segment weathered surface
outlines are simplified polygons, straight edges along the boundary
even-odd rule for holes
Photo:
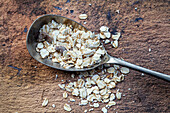
[[[82,13],[88,14],[87,24],[85,26],[90,30],[98,32],[101,25],[105,25],[113,29],[113,34],[115,30],[122,31],[122,38],[120,38],[118,49],[113,49],[110,44],[105,46],[111,56],[121,57],[127,61],[157,71],[167,74],[170,74],[170,31],[169,33],[170,25],[169,20],[170,14],[168,5],[170,4],[165,0],[158,1],[154,0],[149,1],[145,0],[141,0],[137,2],[134,0],[130,1],[126,0],[110,0],[105,1],[101,0],[91,1],[84,1],[70,0],[71,2],[66,3],[66,1],[50,0],[23,0],[25,1],[17,0],[1,0],[0,3],[0,67],[0,112],[57,112],[65,112],[63,108],[64,103],[67,103],[69,98],[63,100],[62,95],[63,91],[57,86],[63,78],[64,81],[69,80],[73,81],[70,76],[70,73],[57,70],[48,67],[35,61],[29,54],[26,48],[26,33],[33,21],[39,16],[45,14],[56,14],[68,17],[81,23],[85,20],[79,20],[78,15]],[[141,73],[131,70],[131,73],[126,77],[125,81],[119,84],[118,86],[125,95],[117,105],[109,109],[109,112],[170,112],[168,108],[170,100],[170,83],[161,80],[148,75],[141,76]],[[87,106],[80,107],[78,99],[76,102],[70,102],[73,112],[77,113],[81,112],[88,108]],[[49,98],[49,103],[46,107],[42,107],[41,105],[45,97]],[[23,69],[19,72],[15,69],[8,66],[9,65]],[[52,108],[51,104],[55,104],[57,108]],[[55,81],[55,75],[58,74],[58,79]],[[116,14],[116,10],[120,10],[120,14]],[[94,112],[101,111],[97,107]],[[137,11],[135,11],[135,7],[137,7]],[[131,91],[127,89],[131,87]],[[149,52],[149,47],[152,50]],[[92,5],[88,6],[90,2]],[[105,106],[102,103],[101,106]]]

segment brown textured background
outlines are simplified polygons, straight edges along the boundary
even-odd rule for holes
[[[64,81],[69,80],[74,81],[70,77],[70,73],[53,69],[39,63],[30,56],[26,48],[26,33],[33,21],[42,14],[58,14],[75,20],[78,22],[83,23],[84,21],[78,19],[78,15],[82,13],[88,14],[87,24],[84,26],[93,31],[98,31],[101,26],[104,25],[122,32],[122,37],[120,38],[118,50],[113,48],[109,45],[105,45],[106,48],[112,56],[121,57],[127,61],[147,68],[167,74],[170,74],[170,2],[163,0],[138,0],[140,1],[132,0],[96,0],[92,1],[72,0],[69,2],[58,0],[0,0],[0,76],[0,112],[4,113],[13,112],[23,113],[26,112],[64,112],[63,105],[69,100],[61,98],[63,91],[57,86],[63,78]],[[164,81],[148,75],[141,76],[141,73],[131,70],[131,73],[126,77],[124,82],[117,85],[125,95],[117,105],[109,109],[108,112],[170,112],[170,83]],[[79,107],[77,99],[74,103],[70,103],[74,113],[79,113],[84,111],[88,106]],[[45,107],[41,107],[42,101],[46,96],[49,100],[49,104]],[[16,69],[9,67],[9,65],[20,68],[22,69],[18,75]],[[143,22],[142,20],[135,22],[135,18],[143,18]],[[92,112],[100,112],[101,107]],[[116,10],[120,10],[120,14],[115,13]],[[56,108],[52,108],[52,104],[56,104]],[[59,77],[55,80],[56,73]],[[70,14],[70,10],[74,10],[74,12]],[[138,7],[137,11],[135,11],[135,7]],[[151,48],[151,52],[149,52],[149,48]],[[131,91],[127,89],[131,87]],[[88,6],[90,2],[92,5]],[[62,8],[61,10],[56,7]]]

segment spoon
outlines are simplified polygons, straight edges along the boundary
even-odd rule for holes
[[[120,65],[134,69],[154,76],[165,80],[170,81],[170,75],[168,75],[154,71],[138,66],[127,62],[111,56],[110,55],[106,53],[106,55],[102,58],[102,62],[98,63],[100,64],[95,64],[91,67],[87,68],[79,69],[74,68],[66,69],[59,65],[59,63],[55,63],[50,60],[51,59],[45,58],[47,59],[42,59],[39,53],[37,52],[36,51],[37,40],[39,34],[39,30],[44,24],[48,24],[50,21],[54,20],[59,23],[72,25],[74,29],[75,28],[79,28],[83,30],[88,31],[88,29],[84,27],[84,26],[77,22],[68,18],[62,16],[50,14],[45,15],[41,16],[34,21],[31,26],[28,32],[26,41],[27,47],[28,50],[30,54],[33,58],[41,63],[53,68],[65,71],[84,71],[91,70],[97,67],[106,63],[111,63]]]

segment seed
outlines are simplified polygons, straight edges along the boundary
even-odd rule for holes
[[[45,98],[42,104],[43,107],[47,106],[48,102],[48,100],[49,99]]]
[[[84,20],[82,19],[87,19],[88,15],[87,17],[87,14],[80,14],[79,17],[79,19]]]
[[[71,111],[72,110],[69,104],[64,104],[64,110],[69,111]]]

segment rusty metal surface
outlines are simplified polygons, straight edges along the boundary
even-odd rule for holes
[[[26,48],[26,35],[29,27],[36,18],[44,14],[56,14],[70,18],[82,24],[84,23],[84,20],[79,20],[78,15],[82,13],[88,14],[87,22],[84,26],[90,30],[98,33],[100,26],[104,25],[110,27],[113,34],[116,30],[122,33],[119,43],[119,47],[116,49],[112,48],[110,44],[104,45],[109,54],[116,57],[122,58],[129,62],[157,71],[167,74],[170,74],[170,63],[169,59],[170,49],[170,33],[169,31],[170,27],[169,18],[170,14],[169,10],[169,4],[166,0],[164,1],[150,0],[152,1],[142,0],[139,1],[135,0],[130,1],[126,0],[110,0],[105,1],[99,0],[92,1],[72,0],[66,0],[69,2],[58,0],[38,0],[40,1],[30,0],[21,1],[19,0],[1,0],[0,3],[0,68],[0,112],[65,112],[63,108],[64,103],[68,102],[68,99],[63,99],[62,96],[63,91],[58,88],[57,84],[61,83],[61,80],[68,80],[75,81],[70,76],[71,73],[53,69],[42,64],[34,60],[29,54]],[[145,74],[143,77],[140,72],[131,70],[130,74],[126,76],[125,81],[121,83],[117,86],[126,96],[121,99],[116,106],[110,108],[107,112],[170,112],[168,108],[170,93],[170,83],[164,81]],[[80,99],[76,99],[76,102],[71,104],[74,113],[81,112],[90,107],[86,106],[80,107],[78,104]],[[49,104],[45,107],[41,107],[42,101],[46,96],[49,100]],[[103,105],[102,103],[100,108],[96,108],[93,112],[100,112]],[[56,104],[56,108],[52,108],[52,104]],[[58,78],[55,81],[55,75],[58,74]],[[120,14],[116,13],[116,9],[120,11]],[[88,6],[90,2],[92,6]],[[149,53],[149,47],[151,50]],[[132,90],[128,90],[129,87]]]

